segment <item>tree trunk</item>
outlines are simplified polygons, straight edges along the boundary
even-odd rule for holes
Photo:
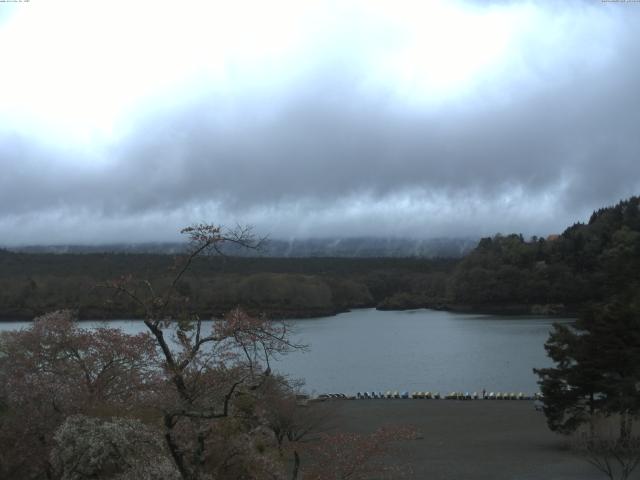
[[[594,396],[593,391],[591,394],[590,392],[589,411],[589,420],[590,438],[593,440],[595,436],[595,425],[594,421],[595,417]]]
[[[296,480],[298,478],[300,463],[300,458],[298,453],[297,450],[294,450],[294,465],[292,475],[292,480]]]
[[[630,437],[631,431],[630,433],[629,416],[626,410],[620,413],[620,437],[619,439],[622,444],[626,444]]]
[[[174,424],[173,418],[169,415],[165,415],[164,419],[165,429],[166,427],[165,435],[165,439],[170,453],[182,477],[187,480],[191,478],[184,463],[183,456],[179,448],[176,444],[172,435],[172,431]]]

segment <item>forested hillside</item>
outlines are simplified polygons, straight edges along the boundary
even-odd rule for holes
[[[204,316],[219,315],[240,304],[253,313],[264,313],[273,317],[299,317],[328,315],[356,307],[375,306],[385,299],[418,286],[423,290],[444,292],[447,275],[455,264],[454,260],[407,258],[309,258],[215,257],[198,258],[189,273],[179,284],[180,292],[189,296],[193,309]],[[134,304],[122,298],[113,298],[110,291],[99,286],[105,282],[129,275],[139,279],[149,279],[154,287],[159,288],[172,279],[175,257],[166,255],[118,254],[31,254],[0,251],[0,317],[5,318],[30,318],[41,313],[66,307],[76,309],[81,318],[128,318],[142,315]]]
[[[572,310],[587,301],[599,301],[625,289],[637,287],[640,267],[640,226],[639,197],[633,197],[609,208],[604,208],[594,212],[587,224],[578,223],[566,229],[561,235],[526,240],[520,235],[497,236],[482,239],[477,248],[460,262],[450,278],[448,293],[450,303],[483,307],[504,306],[511,304],[538,305],[543,309]]]
[[[639,197],[633,197],[614,206],[595,211],[587,224],[576,223],[559,235],[525,240],[521,234],[501,235],[482,239],[476,248],[462,259],[390,258],[324,258],[200,257],[178,288],[188,296],[194,310],[206,316],[218,315],[238,305],[254,313],[264,313],[273,317],[298,317],[328,315],[351,308],[375,306],[384,309],[401,309],[423,307],[514,313],[575,313],[585,302],[601,300],[626,289],[637,288],[640,265],[640,228]],[[108,291],[99,287],[104,282],[128,275],[149,280],[158,288],[170,280],[175,258],[169,255],[112,253],[73,254],[19,253],[0,250],[0,316],[4,318],[30,318],[48,311],[69,307],[77,309],[81,318],[121,318],[141,315],[133,303],[110,297]]]

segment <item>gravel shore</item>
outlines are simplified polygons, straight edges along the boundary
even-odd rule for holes
[[[535,410],[532,401],[509,401],[403,400],[330,400],[336,407],[338,430],[357,432],[371,432],[382,426],[391,424],[412,425],[420,431],[420,438],[404,443],[402,461],[408,463],[413,471],[412,478],[417,479],[540,480],[596,480],[606,478],[584,460],[573,455],[567,448],[566,438],[549,432],[543,414]]]

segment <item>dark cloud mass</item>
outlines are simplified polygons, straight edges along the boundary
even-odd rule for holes
[[[159,105],[136,116],[123,137],[99,149],[39,141],[27,133],[6,129],[0,136],[0,244],[172,240],[180,226],[195,221],[254,223],[257,229],[275,237],[393,235],[420,237],[492,234],[499,231],[547,235],[577,221],[585,221],[590,211],[640,192],[640,63],[639,7],[607,13],[589,12],[590,23],[597,28],[601,15],[616,27],[615,36],[602,45],[603,34],[566,52],[538,51],[536,42],[523,44],[510,64],[513,72],[474,86],[474,91],[439,103],[429,103],[430,97],[407,99],[383,84],[372,84],[368,75],[344,53],[326,52],[293,81],[234,95],[208,90],[177,106]],[[564,13],[587,8],[573,2]]]

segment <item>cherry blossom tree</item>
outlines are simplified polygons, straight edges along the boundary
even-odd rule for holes
[[[54,430],[70,415],[80,413],[95,415],[117,412],[122,415],[141,404],[154,392],[159,381],[155,344],[149,334],[128,335],[117,329],[109,328],[86,329],[78,327],[70,311],[59,311],[36,318],[30,328],[0,333],[0,397],[4,406],[0,419],[0,478],[24,478],[50,476],[52,472],[48,461]]]
[[[100,419],[78,415],[67,417],[63,424],[58,428],[54,437],[54,445],[51,455],[55,475],[62,480],[153,480],[157,479],[170,480],[180,480],[180,476],[162,438],[155,429],[136,420],[122,418]]]
[[[265,449],[256,445],[253,450],[247,448],[255,443],[248,440],[260,425],[260,419],[255,413],[254,408],[266,380],[272,376],[270,362],[273,357],[302,347],[291,342],[286,323],[270,321],[264,317],[252,317],[239,308],[234,309],[222,318],[205,325],[197,314],[191,310],[188,296],[179,291],[180,282],[198,257],[205,257],[210,254],[222,254],[228,244],[254,249],[259,248],[262,242],[247,228],[225,230],[218,226],[198,224],[181,231],[189,237],[190,247],[186,255],[176,261],[173,279],[163,291],[156,291],[148,280],[128,277],[105,285],[120,295],[126,296],[144,312],[144,323],[157,345],[167,386],[158,397],[157,406],[161,411],[166,443],[178,469],[184,479],[199,479],[215,471],[220,477],[231,463],[237,466],[239,462],[246,466],[263,463],[263,467],[275,476]],[[242,447],[228,450],[222,446],[237,445]]]

